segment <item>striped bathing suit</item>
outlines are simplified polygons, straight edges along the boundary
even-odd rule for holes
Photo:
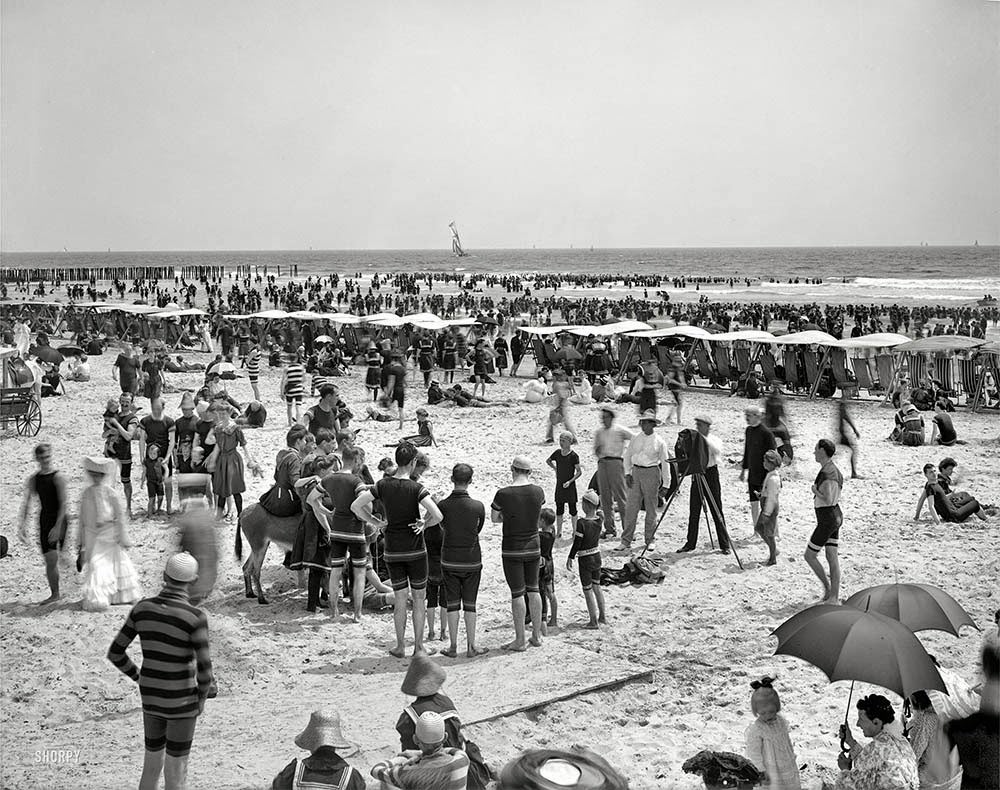
[[[287,402],[301,402],[304,392],[303,385],[305,372],[303,366],[299,363],[293,363],[288,366],[286,371],[284,396]]]
[[[261,353],[259,349],[255,347],[249,352],[249,356],[247,358],[247,368],[249,380],[254,383],[259,380]]]

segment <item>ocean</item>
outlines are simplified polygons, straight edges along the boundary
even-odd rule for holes
[[[660,274],[667,277],[728,277],[762,281],[749,287],[737,284],[741,296],[773,301],[866,302],[934,301],[943,304],[971,303],[987,294],[1000,297],[1000,246],[930,247],[755,248],[525,249],[471,250],[469,255],[458,259],[446,250],[285,251],[236,251],[1,253],[0,266],[19,268],[146,266],[222,266],[230,270],[242,264],[286,275],[296,265],[299,278],[336,273],[343,275],[401,272],[451,272],[509,274],[537,272],[583,274]],[[735,290],[724,284],[702,286],[699,293],[718,298]],[[592,296],[621,292],[621,287],[581,288]],[[803,282],[821,277],[821,284]]]

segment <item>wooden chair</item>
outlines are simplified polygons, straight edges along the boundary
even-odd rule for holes
[[[732,351],[739,376],[744,376],[749,372],[750,366],[750,350],[748,346],[742,343],[735,344]]]
[[[793,346],[785,346],[783,354],[785,373],[785,382],[788,387],[794,391],[799,388],[798,364],[798,356],[797,349]]]
[[[876,367],[878,374],[878,384],[880,390],[886,391],[892,384],[894,373],[894,362],[893,355],[889,354],[883,354],[876,357]]]
[[[858,388],[867,390],[871,394],[876,392],[883,391],[883,388],[876,384],[872,376],[872,372],[867,358],[853,357],[850,361],[856,377]]]
[[[859,385],[857,379],[851,376],[847,368],[847,360],[846,351],[841,348],[832,348],[830,354],[829,360],[834,379],[836,386],[842,389],[856,389]]]
[[[694,354],[697,365],[699,375],[704,378],[710,383],[714,382],[718,375],[714,365],[703,343],[697,341],[694,347]]]
[[[767,384],[776,379],[776,362],[772,353],[769,349],[764,349],[759,355],[757,360]]]
[[[940,394],[950,397],[958,397],[958,391],[955,382],[954,357],[949,355],[939,355],[934,360],[935,370],[938,382],[942,385],[939,389]]]
[[[721,343],[716,343],[712,345],[713,356],[717,373],[720,378],[724,377],[728,381],[734,380],[734,375],[731,370],[729,350]]]

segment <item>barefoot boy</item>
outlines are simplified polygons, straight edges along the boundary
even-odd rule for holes
[[[599,544],[602,527],[601,519],[596,516],[600,501],[599,494],[589,489],[582,498],[584,516],[577,520],[573,543],[566,564],[567,570],[572,571],[572,560],[577,557],[580,578],[590,618],[584,627],[588,629],[597,629],[599,625],[606,623],[605,612],[605,603],[600,584],[601,556]]]

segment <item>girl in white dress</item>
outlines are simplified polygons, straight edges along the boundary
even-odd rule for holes
[[[752,681],[751,709],[757,719],[746,729],[747,757],[768,776],[761,787],[770,790],[801,790],[800,778],[795,753],[790,739],[788,723],[779,713],[781,705],[779,696],[772,687],[773,679],[766,676],[759,681]]]
[[[91,482],[82,492],[78,511],[80,530],[79,540],[83,559],[83,609],[89,611],[102,611],[112,604],[129,604],[141,599],[141,590],[135,568],[125,551],[131,544],[126,533],[122,504],[115,491],[108,485],[115,462],[102,457],[92,456],[84,459],[83,467]]]

